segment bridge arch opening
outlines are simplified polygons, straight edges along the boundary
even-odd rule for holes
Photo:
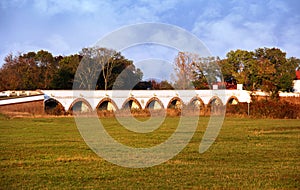
[[[189,104],[189,107],[193,109],[203,110],[205,106],[204,103],[200,97],[195,97],[193,98],[192,98]]]
[[[183,106],[183,101],[178,97],[173,97],[169,102],[167,108],[170,109],[181,109]]]
[[[158,98],[154,97],[150,99],[149,99],[147,103],[146,102],[146,107],[145,107],[146,109],[159,110],[164,109],[163,103],[158,99]]]
[[[131,98],[126,99],[122,106],[122,109],[133,110],[141,110],[142,108],[140,104],[136,99],[131,97]]]
[[[52,98],[49,99],[44,102],[44,110],[46,114],[57,115],[61,115],[65,114],[65,110],[62,104],[58,101]]]
[[[233,96],[231,96],[228,100],[226,104],[229,105],[235,105],[239,104],[239,101],[237,97]]]
[[[109,98],[105,98],[101,100],[98,104],[96,108],[97,111],[109,111],[116,112],[114,111],[118,110],[116,103],[111,99]]]
[[[208,106],[223,106],[222,100],[220,98],[216,96],[215,96],[211,98],[208,104]]]
[[[224,108],[222,101],[219,97],[215,96],[213,97],[212,97],[207,105],[208,110],[210,111],[210,114],[221,114],[222,112],[223,106]]]
[[[92,108],[88,102],[88,101],[82,98],[77,98],[79,99],[74,100],[70,107],[68,111],[69,112],[73,114],[74,113],[84,113],[91,112],[92,110]]]

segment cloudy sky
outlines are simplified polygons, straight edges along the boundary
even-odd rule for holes
[[[229,50],[241,49],[252,50],[261,47],[277,47],[286,52],[288,57],[294,56],[300,58],[300,1],[294,0],[249,0],[245,1],[239,0],[189,0],[185,1],[175,0],[166,0],[161,2],[154,0],[144,0],[140,1],[132,0],[105,1],[97,0],[0,0],[0,66],[5,56],[10,53],[23,53],[42,49],[47,50],[56,55],[67,55],[78,53],[82,48],[94,45],[97,41],[118,28],[133,24],[149,22],[156,22],[176,25],[196,35],[206,46],[214,56],[224,57]],[[167,66],[166,62],[172,62],[171,58],[175,53],[167,48],[158,48],[154,46],[150,46],[141,51],[136,46],[135,51],[123,51],[126,57],[134,60],[143,69],[148,69],[145,77],[159,77],[166,79],[169,73],[162,73],[161,69]],[[153,54],[160,54],[157,59],[168,59],[158,62],[156,72],[152,65],[143,60],[153,56]],[[162,57],[168,53],[168,58]]]

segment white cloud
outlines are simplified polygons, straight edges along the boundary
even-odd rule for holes
[[[251,50],[266,46],[277,46],[287,52],[289,56],[300,57],[299,30],[300,32],[299,2],[273,0],[257,1],[222,1],[213,0],[209,1],[201,0],[189,1],[169,0],[163,1],[155,0],[151,1],[145,0],[138,1],[130,0],[107,1],[87,0],[0,0],[0,40],[2,44],[0,48],[0,60],[10,52],[25,52],[42,49],[59,54],[68,54],[77,53],[81,48],[93,45],[99,39],[105,35],[125,25],[147,22],[159,22],[172,23],[190,30],[207,45],[214,55],[224,57],[228,51],[239,48]],[[180,37],[169,36],[167,40],[182,44],[184,40]],[[155,38],[159,38],[160,33],[156,33]]]
[[[174,59],[177,54],[177,50],[164,46],[157,44],[142,44],[144,45],[139,45],[133,46],[122,51],[122,54],[127,58],[134,61],[134,64],[143,71],[144,74],[143,79],[155,78],[164,80],[169,79],[170,79],[170,75],[173,70],[173,63]]]
[[[285,34],[291,37],[290,39],[300,39],[295,36],[296,30],[284,28],[281,27],[286,24],[281,23],[281,17],[285,16],[288,9],[284,3],[281,3],[282,10],[279,10],[278,4],[274,2],[264,5],[264,1],[259,4],[254,3],[238,4],[231,8],[232,12],[223,13],[222,17],[215,17],[211,19],[208,18],[212,16],[204,12],[204,13],[200,15],[194,25],[193,31],[210,49],[214,55],[224,57],[227,52],[231,50],[240,49],[253,50],[257,48],[264,47],[280,46],[279,42],[281,37],[277,31],[281,31],[284,33],[292,32],[294,34]],[[294,25],[289,25],[286,27],[294,27],[300,29]],[[210,10],[215,10],[215,8],[207,8]],[[293,42],[289,40],[289,43],[293,44]],[[272,12],[276,10],[276,13]]]
[[[287,53],[287,56],[291,57],[292,56],[300,58],[300,39],[299,35],[300,27],[300,16],[293,18],[293,22],[292,22],[288,25],[291,27],[287,27],[282,34],[281,38],[280,45]]]
[[[1,0],[0,3],[0,8],[3,9],[7,9],[13,7],[19,7],[23,6],[26,2],[28,0]]]
[[[290,8],[287,5],[285,1],[275,0],[271,0],[267,3],[267,7],[273,12],[270,13],[275,14],[284,12],[285,13],[289,12]]]
[[[66,53],[70,51],[70,47],[67,42],[63,39],[63,37],[57,34],[54,34],[51,36],[46,40],[49,44],[50,49],[55,50],[51,53],[58,54],[62,54]]]
[[[51,16],[56,14],[68,12],[83,13],[95,13],[98,9],[100,4],[99,1],[89,0],[90,1],[78,0],[62,0],[64,1],[56,0],[35,0],[34,3],[34,7],[41,13],[46,14]]]

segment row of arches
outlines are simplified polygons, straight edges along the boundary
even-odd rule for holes
[[[188,105],[185,105],[182,100],[178,97],[173,97],[169,102],[166,108],[164,106],[161,100],[157,97],[153,97],[148,100],[146,104],[145,109],[157,110],[166,109],[180,109],[184,106],[188,106],[194,109],[201,109],[205,108],[205,105],[201,98],[197,97],[192,98]],[[88,101],[82,98],[77,98],[79,99],[74,100],[70,106],[68,110],[64,110],[62,111],[75,112],[79,112],[84,113],[94,111]],[[108,98],[103,98],[96,107],[96,111],[115,111],[119,110],[118,106],[112,99]],[[134,110],[134,109],[139,110],[143,109],[140,103],[136,98],[130,97],[122,105],[121,109]],[[52,98],[45,101],[45,108],[46,112],[52,111],[59,108],[64,109],[60,102]],[[220,98],[215,96],[211,98],[211,99],[207,105],[208,107],[215,106],[224,106]],[[238,104],[239,102],[237,98],[233,96],[228,99],[227,104],[232,105]]]

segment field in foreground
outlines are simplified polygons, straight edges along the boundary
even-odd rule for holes
[[[35,118],[7,119],[1,115],[0,120],[0,189],[100,189],[104,188],[123,189],[167,189],[190,188],[255,189],[300,189],[300,120],[282,120],[226,118],[224,124],[216,141],[203,155],[198,152],[200,142],[208,122],[208,118],[201,118],[196,132],[187,147],[180,153],[172,159],[160,165],[142,169],[124,168],[110,163],[97,156],[84,142],[77,129],[73,118]],[[171,117],[166,119],[162,127],[149,134],[135,134],[130,132],[118,125],[116,120],[111,118],[102,120],[110,134],[119,141],[130,146],[145,147],[162,142],[172,134],[178,123],[178,118]]]

